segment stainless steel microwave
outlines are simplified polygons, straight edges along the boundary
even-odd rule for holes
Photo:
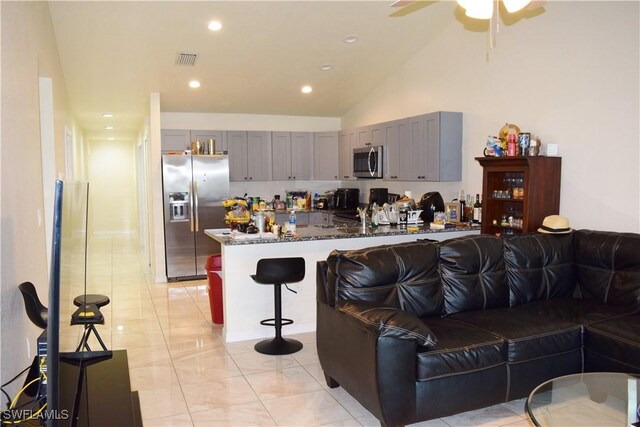
[[[353,151],[353,173],[355,177],[362,178],[383,178],[383,146],[366,146],[368,147],[356,148]]]

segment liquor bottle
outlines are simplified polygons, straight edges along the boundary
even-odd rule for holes
[[[465,216],[467,219],[468,223],[473,223],[474,216],[473,215],[473,211],[474,207],[472,195],[468,194],[466,195],[465,208]]]
[[[482,210],[482,206],[480,200],[480,195],[476,193],[476,200],[473,206],[473,222],[477,224],[481,224]]]
[[[465,194],[463,189],[461,189],[460,193],[459,202],[460,206],[459,213],[459,222],[466,222],[466,219],[464,214],[465,210]]]
[[[289,220],[287,230],[289,233],[294,234],[296,231],[296,215],[294,210],[291,210],[291,212],[289,216]]]

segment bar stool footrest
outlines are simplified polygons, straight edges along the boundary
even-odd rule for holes
[[[277,326],[276,319],[274,318],[270,318],[272,319],[267,319],[260,321],[260,324],[266,326],[273,326],[273,327]],[[290,319],[286,319],[285,318],[281,319],[281,326],[289,325],[294,323],[294,321]]]
[[[302,343],[296,340],[287,338],[277,337],[276,338],[264,340],[257,343],[254,347],[255,350],[260,353],[270,355],[284,355],[294,353],[302,349],[303,345]]]

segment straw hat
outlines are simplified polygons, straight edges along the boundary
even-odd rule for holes
[[[558,215],[551,215],[544,218],[542,226],[537,231],[542,233],[553,234],[565,234],[569,233],[574,230],[570,229],[569,219],[566,217]]]

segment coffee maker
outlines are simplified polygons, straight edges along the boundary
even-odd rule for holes
[[[369,201],[368,199],[369,207],[370,211],[373,203],[376,203],[379,207],[388,202],[388,188],[371,188],[369,191]]]
[[[334,210],[355,211],[359,206],[359,188],[338,188],[334,193]]]
[[[422,210],[421,217],[425,223],[429,222],[433,222],[435,212],[444,212],[444,202],[442,197],[439,192],[428,192],[423,195],[419,203],[420,209]]]

